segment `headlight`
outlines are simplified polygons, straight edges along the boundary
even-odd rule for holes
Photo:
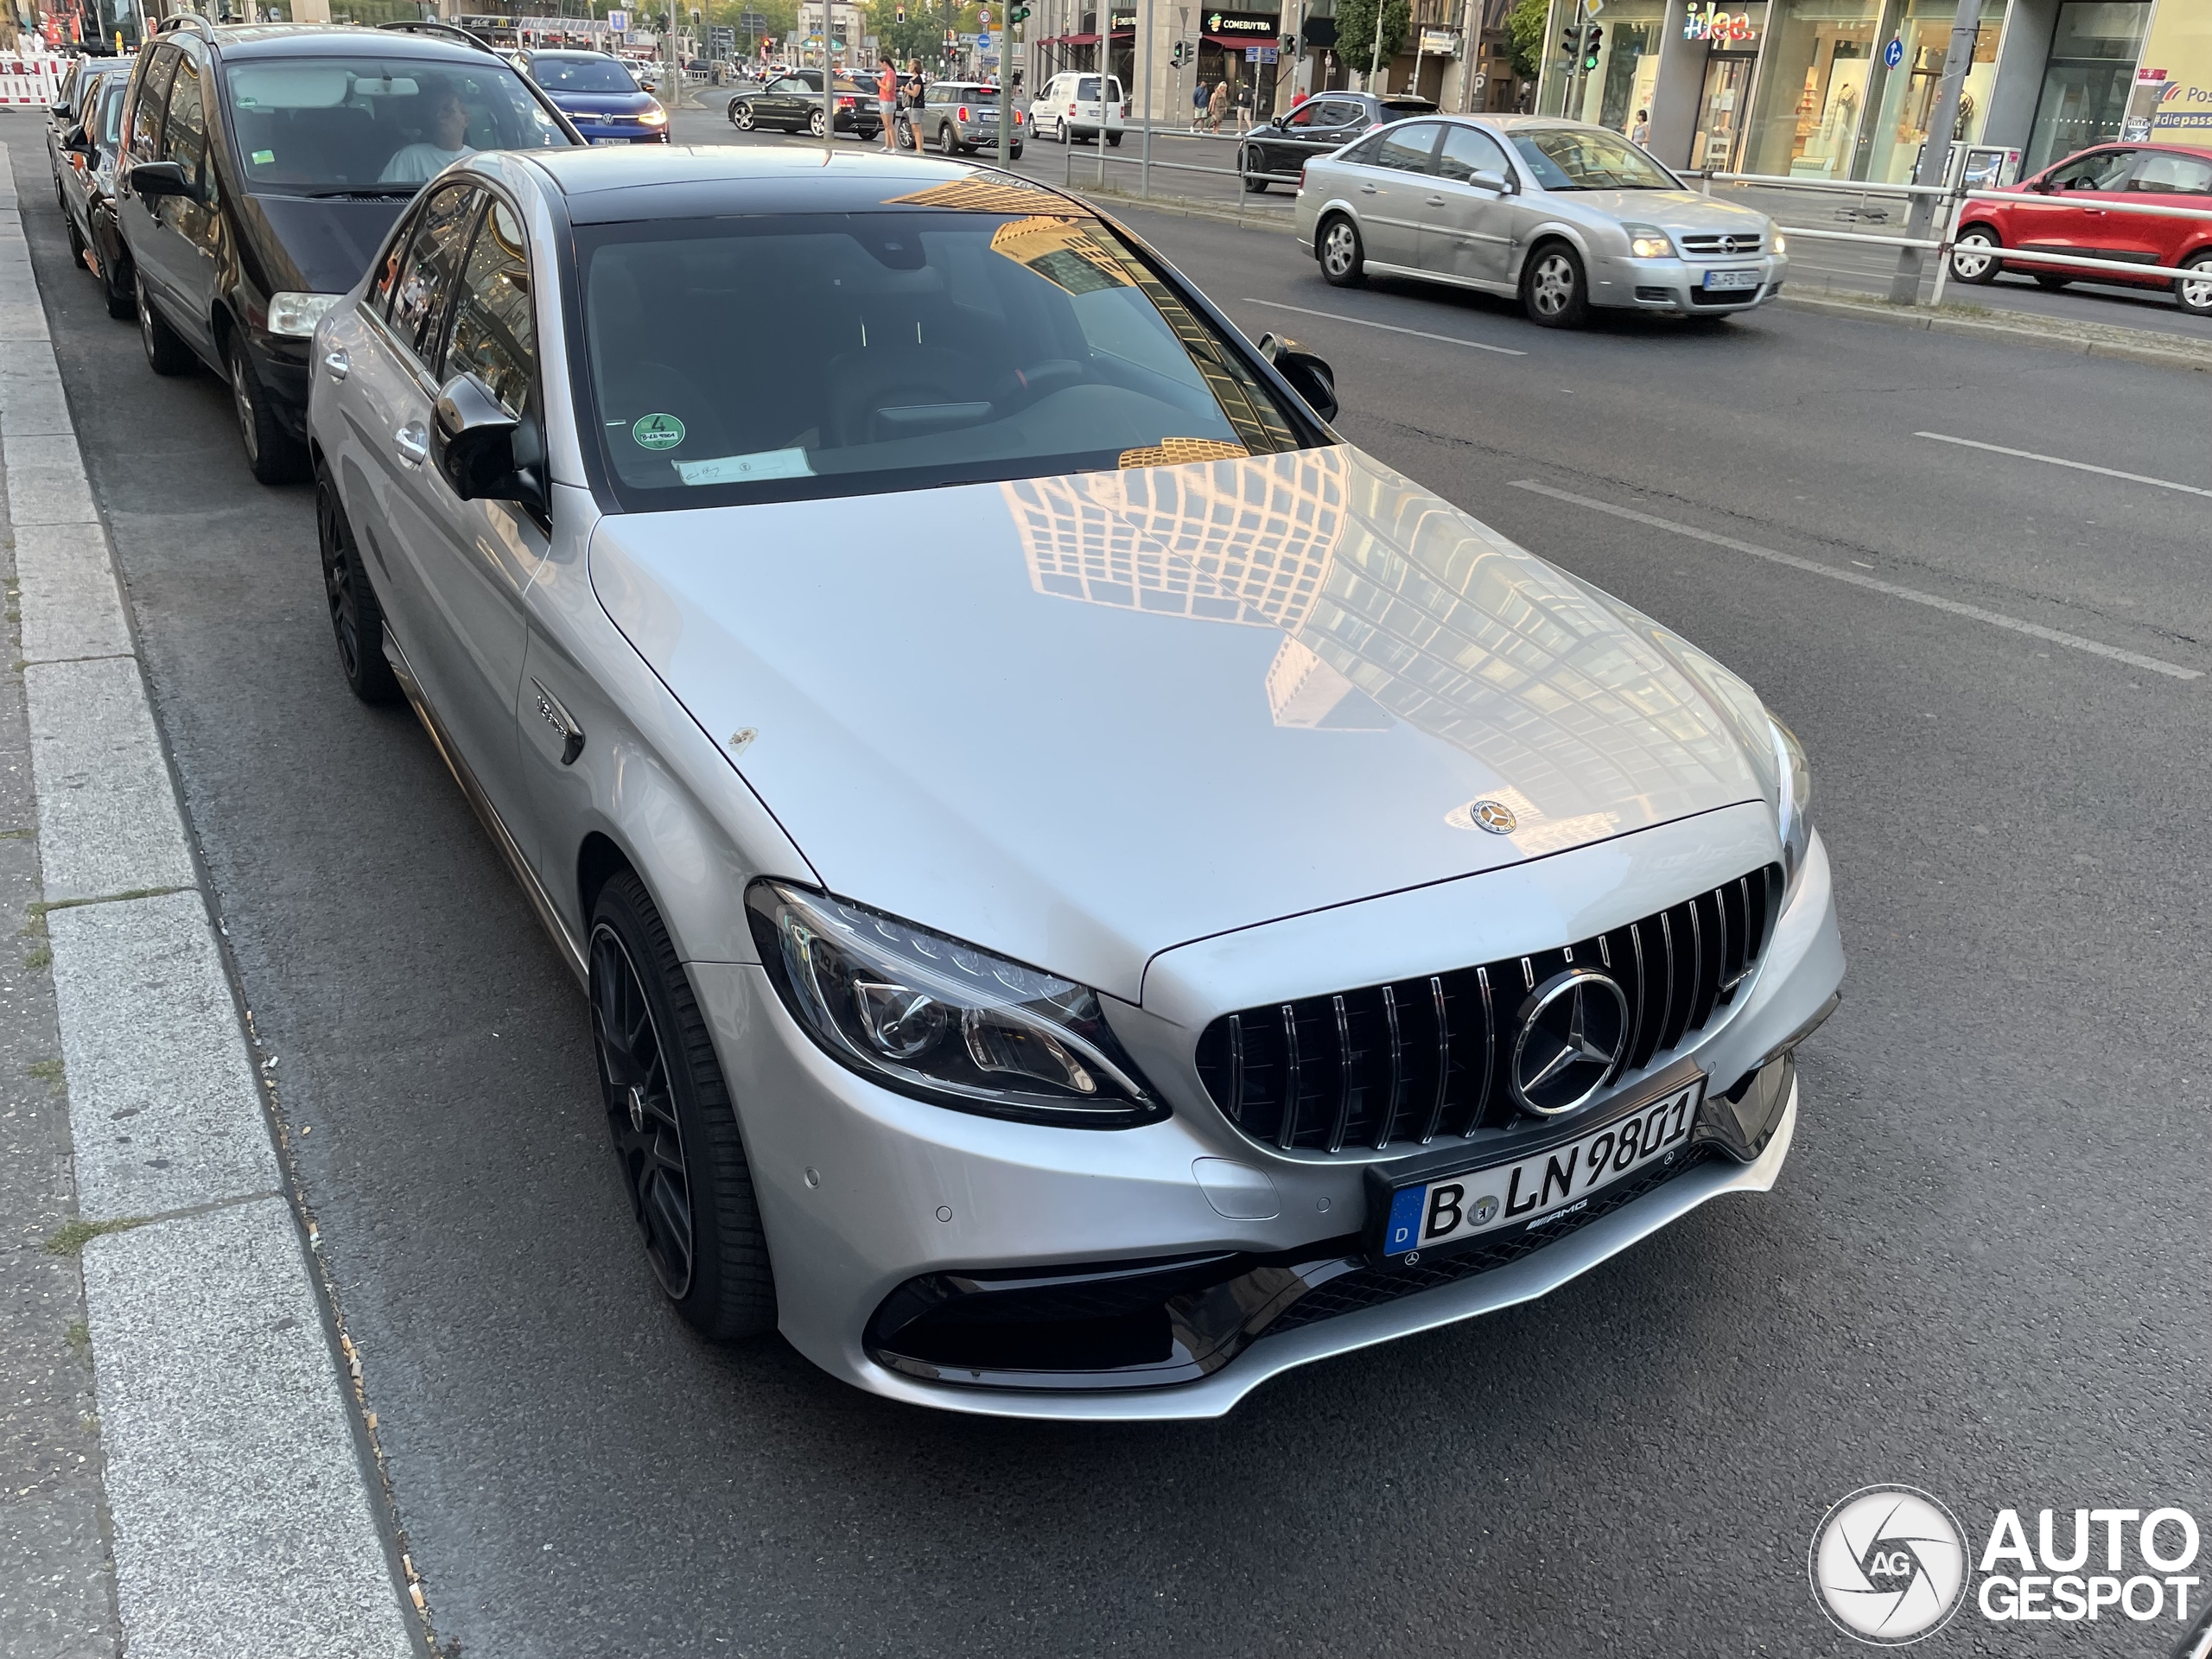
[[[1094,991],[846,901],[764,880],[747,894],[750,920],[769,974],[798,1022],[834,1058],[876,1082],[939,1105],[988,1116],[1079,1128],[1122,1128],[1164,1118],[1168,1109],[1151,1095],[1110,1031]]]
[[[1769,721],[1777,773],[1777,825],[1783,852],[1786,889],[1793,888],[1806,856],[1811,831],[1809,805],[1811,791],[1808,763],[1802,746],[1789,728],[1770,713]]]
[[[1639,258],[1662,258],[1675,257],[1675,249],[1667,233],[1655,226],[1630,222],[1622,227],[1629,238],[1631,256]]]
[[[1774,235],[1772,240],[1772,251],[1777,255],[1786,254],[1788,250],[1786,236],[1778,230]]]
[[[651,125],[664,125],[669,118],[664,109],[654,109],[643,113],[639,118],[643,124]]]
[[[340,295],[292,292],[280,292],[271,296],[267,312],[267,331],[273,335],[302,338],[311,337],[320,319],[342,298]]]

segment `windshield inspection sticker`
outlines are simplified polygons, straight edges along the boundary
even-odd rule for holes
[[[251,160],[254,165],[271,165],[275,160],[274,150],[264,149],[252,152]]]
[[[675,465],[683,484],[696,486],[810,476],[815,475],[803,448],[791,448],[695,461],[677,461]]]
[[[685,427],[678,418],[668,414],[654,413],[639,417],[632,427],[632,439],[638,445],[651,450],[664,450],[675,448],[684,440]]]

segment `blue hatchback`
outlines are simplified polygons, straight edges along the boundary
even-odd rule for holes
[[[669,142],[667,111],[655,98],[641,90],[624,64],[610,55],[588,51],[544,50],[524,54],[519,66],[592,144]]]

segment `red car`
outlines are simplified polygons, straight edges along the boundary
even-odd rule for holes
[[[2005,270],[2031,276],[2044,288],[2063,288],[2074,280],[2126,283],[2136,281],[2118,273],[2005,262],[1989,251],[2006,246],[2049,252],[2077,252],[2101,259],[2199,270],[2202,278],[2139,278],[2141,285],[2173,289],[2183,308],[2196,315],[2212,315],[2212,149],[2171,144],[2112,144],[2084,151],[2004,192],[2007,201],[1970,201],[1954,245],[1951,275],[1965,283],[1988,283]],[[2202,210],[2198,219],[2108,211],[2107,203],[2138,203]]]

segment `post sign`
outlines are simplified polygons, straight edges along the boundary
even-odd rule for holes
[[[617,34],[626,34],[630,28],[630,17],[626,10],[617,10],[607,12],[606,21],[609,30]]]

